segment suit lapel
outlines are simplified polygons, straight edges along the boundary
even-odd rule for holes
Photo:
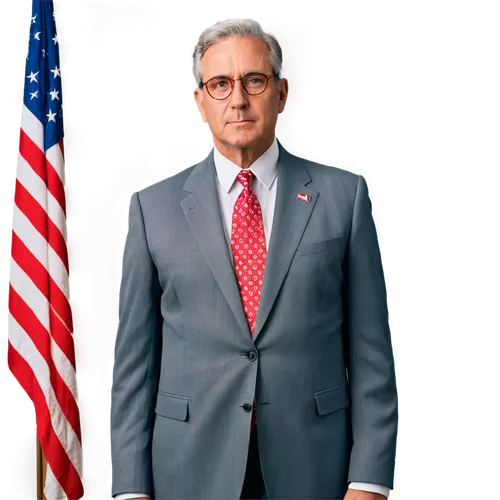
[[[305,186],[312,180],[299,158],[287,152],[278,140],[279,151],[277,189],[275,207],[270,241],[269,242],[263,283],[253,336],[254,342],[259,335],[270,313],[286,275],[297,247],[307,224],[317,199],[318,193],[313,189]],[[311,202],[306,202],[296,198],[300,192],[311,196]]]
[[[195,168],[184,184],[184,190],[191,192],[180,203],[195,238],[219,286],[242,330],[246,336],[250,336],[248,324],[241,301],[241,297],[233,268],[230,254],[224,231],[222,218],[218,198],[216,173],[212,150],[208,157]]]
[[[278,140],[279,152],[276,200],[270,241],[268,245],[264,278],[253,337],[255,341],[268,317],[315,204],[318,192],[305,186],[312,180],[299,158],[287,152]],[[237,320],[245,336],[250,338],[250,332],[244,311],[228,245],[225,235],[218,197],[216,172],[212,150],[206,159],[196,166],[184,185],[184,190],[190,193],[180,203],[195,238],[210,268]],[[312,197],[309,203],[297,199],[298,192],[307,194]]]

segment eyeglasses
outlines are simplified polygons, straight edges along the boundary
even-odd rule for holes
[[[229,77],[216,77],[209,79],[206,83],[200,82],[200,90],[205,86],[210,96],[217,100],[224,100],[232,94],[236,80],[241,80],[243,87],[248,94],[253,95],[258,95],[263,93],[267,87],[269,79],[277,73],[273,72],[271,75],[267,75],[257,72],[253,72],[245,75],[241,78],[237,79],[233,79]]]

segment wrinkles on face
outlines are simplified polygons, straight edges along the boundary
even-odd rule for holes
[[[282,81],[276,82],[271,76],[265,91],[258,95],[249,95],[244,89],[241,80],[236,80],[232,94],[224,100],[212,99],[205,88],[195,90],[195,96],[200,113],[204,122],[208,123],[216,146],[222,154],[234,160],[233,156],[241,161],[234,161],[242,166],[243,158],[250,160],[257,157],[269,147],[274,137],[278,114],[283,110],[287,87],[283,97]],[[232,37],[215,43],[208,48],[201,61],[202,82],[207,82],[210,78],[223,75],[234,79],[238,79],[250,72],[259,72],[270,76],[273,70],[268,60],[269,49],[265,42],[259,39],[236,37]]]

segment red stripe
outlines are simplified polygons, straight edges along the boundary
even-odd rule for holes
[[[57,313],[65,323],[70,333],[73,331],[72,315],[70,305],[64,293],[53,279],[45,268],[13,230],[12,233],[12,257],[18,264],[30,277],[35,285],[43,294],[54,308]],[[72,351],[72,339],[71,344],[68,348]],[[63,345],[68,344],[65,341]],[[65,350],[61,345],[61,349]]]
[[[49,190],[62,208],[66,216],[64,187],[58,174],[51,163],[49,162],[44,153],[21,128],[19,151],[22,157],[26,160],[33,170],[43,181]]]
[[[33,402],[35,407],[37,427],[37,433],[45,457],[54,475],[66,494],[69,500],[78,500],[83,497],[84,492],[83,485],[77,471],[65,451],[53,429],[51,424],[50,415],[43,392],[35,376],[31,367],[9,342],[8,349],[8,363],[10,369],[18,381],[27,393]]]
[[[58,144],[59,144],[61,151],[63,159],[64,161],[64,148],[63,139],[61,139]]]
[[[54,390],[55,395],[63,413],[80,441],[81,441],[81,431],[78,407],[74,398],[71,392],[55,366],[51,354],[51,341],[49,333],[28,305],[10,284],[9,293],[9,311],[30,338],[48,365],[50,374],[50,382]]]
[[[59,256],[63,262],[69,275],[69,267],[66,243],[62,234],[57,227],[48,216],[45,210],[21,183],[16,178],[15,198],[15,202],[18,207],[31,222],[38,231],[44,237]]]

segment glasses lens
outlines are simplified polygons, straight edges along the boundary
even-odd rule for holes
[[[258,94],[262,93],[265,89],[267,85],[268,80],[266,76],[260,73],[251,73],[253,74],[246,75],[243,80],[243,84],[246,90],[250,94]]]
[[[229,78],[221,77],[216,77],[209,80],[206,85],[209,93],[214,99],[225,99],[231,92],[231,81]],[[244,87],[249,94],[255,95],[263,93],[267,86],[268,82],[267,76],[261,73],[252,73],[245,76],[242,81]]]
[[[230,80],[226,78],[221,77],[219,78],[214,78],[207,82],[207,89],[211,96],[217,99],[222,99],[226,97],[230,94],[231,90],[231,84]]]

